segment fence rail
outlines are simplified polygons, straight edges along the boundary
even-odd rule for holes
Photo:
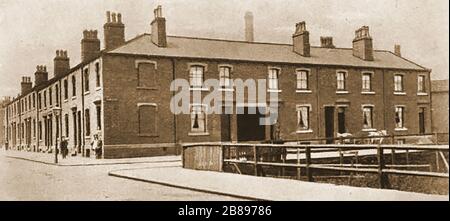
[[[386,144],[284,144],[222,143],[218,142],[216,143],[196,143],[183,145],[183,166],[188,168],[209,170],[208,165],[215,165],[214,168],[219,168],[219,171],[224,171],[225,165],[234,165],[240,171],[238,165],[251,165],[253,169],[253,175],[257,176],[264,175],[262,166],[268,167],[285,169],[289,168],[297,170],[297,179],[300,179],[302,170],[306,176],[308,181],[314,181],[314,172],[320,170],[329,171],[378,174],[379,188],[387,188],[387,174],[445,178],[449,179],[448,166],[448,160],[443,153],[449,151],[448,145],[414,145],[404,144],[400,145]],[[376,164],[360,164],[358,163],[344,164],[342,158],[339,164],[313,163],[311,153],[338,153],[341,158],[346,154],[350,156],[353,152],[361,150],[372,150],[372,155],[377,156]],[[422,152],[426,151],[436,152],[437,160],[442,160],[447,167],[447,172],[431,171],[431,164],[409,164],[408,159],[408,155],[409,151]],[[395,159],[397,150],[406,154],[406,165],[396,164]],[[185,154],[191,156],[189,159],[195,159],[190,155],[197,155],[196,161],[208,161],[206,162],[186,162]],[[218,157],[213,157],[216,161],[211,161],[212,152],[207,152],[212,149],[215,149],[213,153],[221,155]],[[386,164],[385,159],[388,154],[392,155],[391,164]],[[296,155],[295,159],[287,160],[287,154]],[[195,163],[202,163],[202,168],[195,168]],[[429,171],[409,170],[404,169],[421,169],[429,169]],[[201,147],[201,151],[194,152],[195,149]],[[386,154],[385,150],[392,150]]]

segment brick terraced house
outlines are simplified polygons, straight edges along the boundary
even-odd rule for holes
[[[190,80],[192,92],[200,90],[204,97],[210,89],[202,87],[203,80],[214,78],[226,83],[230,79],[268,79],[268,94],[277,92],[279,99],[279,136],[284,140],[304,139],[322,137],[335,137],[337,133],[363,134],[370,131],[387,130],[388,134],[414,134],[431,132],[430,70],[400,56],[400,46],[395,46],[394,52],[374,49],[368,26],[356,30],[352,48],[339,48],[334,46],[331,37],[321,37],[321,46],[311,46],[305,22],[301,22],[296,25],[291,44],[263,43],[253,41],[253,18],[250,12],[246,14],[246,41],[238,41],[166,35],[166,21],[162,15],[161,6],[154,10],[155,17],[150,26],[151,33],[140,35],[130,40],[125,40],[125,26],[122,22],[121,14],[107,13],[107,21],[104,26],[104,50],[100,46],[96,31],[84,31],[81,46],[82,62],[70,67],[67,51],[58,50],[54,59],[54,78],[48,80],[48,70],[42,64],[36,68],[34,87],[30,77],[23,77],[21,94],[6,105],[6,141],[11,147],[39,151],[53,150],[58,135],[67,136],[71,150],[86,156],[94,134],[99,133],[104,142],[103,157],[110,158],[149,156],[175,154],[179,153],[178,143],[221,141],[227,142],[264,141],[273,139],[274,126],[259,126],[258,115],[244,114],[205,114],[206,104],[191,104],[191,114],[174,115],[170,110],[171,100],[175,92],[170,91],[171,81],[180,78]],[[252,107],[268,105],[264,103],[235,103],[235,106],[246,110]],[[234,93],[233,85],[223,83],[223,92]],[[62,115],[56,118],[52,112],[53,107],[62,107]]]

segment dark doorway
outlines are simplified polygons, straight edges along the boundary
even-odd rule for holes
[[[74,147],[77,147],[77,125],[76,127],[77,123],[76,116],[76,111],[73,111],[72,116],[73,114],[73,131],[74,131],[73,135]],[[80,152],[77,149],[78,153]]]
[[[78,153],[79,153],[83,152],[81,150],[82,137],[81,118],[81,111],[78,111],[77,116],[77,145],[78,145],[77,147]]]
[[[419,134],[425,134],[425,115],[424,111],[425,112],[424,108],[420,108],[419,111]]]
[[[326,143],[329,144],[333,143],[334,133],[334,107],[325,107],[325,131]]]
[[[222,142],[226,142],[231,141],[231,115],[226,112],[225,113],[225,108],[222,109],[221,120],[221,140]]]
[[[338,110],[338,133],[346,133],[345,120],[345,108],[341,107],[339,107]]]
[[[259,119],[265,116],[259,113],[258,108],[254,107],[248,108],[250,107],[240,107],[242,112],[238,110],[237,117],[237,137],[238,141],[261,141],[265,140],[265,125],[260,125]],[[240,113],[244,114],[238,114]]]

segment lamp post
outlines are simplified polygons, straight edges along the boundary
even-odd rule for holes
[[[58,138],[59,137],[55,136],[55,164],[59,163],[58,162]],[[59,107],[54,107],[52,111],[53,111],[53,115],[55,116],[55,121],[56,121],[61,113],[62,109]],[[59,124],[59,119],[58,122]],[[59,134],[59,131],[58,132]]]

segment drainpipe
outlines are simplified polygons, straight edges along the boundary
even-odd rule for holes
[[[385,83],[385,70],[382,70],[382,80],[383,94],[382,92],[383,100],[383,108],[385,112],[383,115],[383,126],[384,130],[387,130],[386,125],[386,104],[385,97],[386,99]]]
[[[175,113],[173,113],[173,121],[174,121],[173,125],[174,141],[173,140],[175,147],[176,155],[178,155],[179,154],[178,149],[177,132],[177,117]],[[173,58],[171,58],[172,68],[172,77],[174,81],[176,79],[175,64],[175,59]],[[172,98],[174,97],[176,92],[174,90],[172,93]],[[171,103],[170,105],[172,105]]]

